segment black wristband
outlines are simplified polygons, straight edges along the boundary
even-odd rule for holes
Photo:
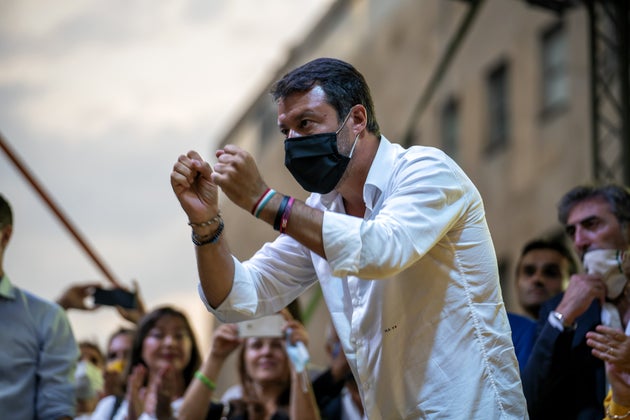
[[[285,195],[282,200],[275,217],[273,227],[276,231],[280,230],[282,218],[282,216],[289,201],[290,197],[291,196]]]

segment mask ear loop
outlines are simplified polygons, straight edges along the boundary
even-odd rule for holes
[[[340,127],[335,133],[335,135],[338,135],[341,130],[342,130],[350,116],[352,110],[350,110],[344,119]],[[357,134],[354,141],[348,157],[351,158],[353,154],[359,135],[360,134]]]
[[[359,134],[356,135],[356,136],[349,154],[349,158],[352,158],[353,153],[359,137]]]
[[[339,133],[343,128],[349,117],[351,113],[351,110],[346,116],[343,121],[341,125],[337,131],[335,133],[337,136]]]

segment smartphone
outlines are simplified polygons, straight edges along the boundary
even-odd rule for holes
[[[278,314],[267,316],[264,317],[241,322],[237,324],[240,337],[283,337],[283,333],[282,328],[285,324],[285,320],[283,316]]]
[[[95,288],[93,295],[94,304],[99,305],[120,306],[124,308],[131,309],[137,308],[137,304],[136,295],[133,293],[120,288],[109,289]]]

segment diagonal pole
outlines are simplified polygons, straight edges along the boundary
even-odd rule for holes
[[[5,153],[15,166],[36,191],[42,199],[76,240],[109,281],[116,287],[121,287],[119,283],[111,271],[101,259],[82,235],[73,225],[70,220],[53,200],[44,188],[17,155],[9,146],[7,141],[0,131],[0,147]]]

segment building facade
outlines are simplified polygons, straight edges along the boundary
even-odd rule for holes
[[[584,7],[576,6],[560,14],[516,0],[491,0],[475,2],[448,0],[340,0],[335,2],[304,40],[289,53],[286,61],[232,127],[228,129],[218,145],[237,144],[253,154],[267,183],[278,191],[301,198],[307,197],[285,168],[283,138],[276,125],[276,108],[267,88],[287,71],[311,59],[322,56],[336,57],[350,62],[362,72],[371,88],[378,120],[384,135],[394,142],[433,146],[443,149],[461,165],[481,192],[500,267],[503,295],[509,310],[520,312],[514,294],[514,268],[520,249],[525,242],[537,236],[562,235],[556,216],[556,205],[562,194],[575,185],[592,181],[589,105],[588,15]],[[254,219],[224,199],[222,205],[226,221],[226,234],[235,254],[245,260],[266,241],[273,240],[276,234],[271,227]],[[327,311],[316,289],[301,298],[302,309],[306,311],[308,329],[320,336],[327,322]],[[314,361],[324,363],[328,360],[322,350],[311,345]]]

